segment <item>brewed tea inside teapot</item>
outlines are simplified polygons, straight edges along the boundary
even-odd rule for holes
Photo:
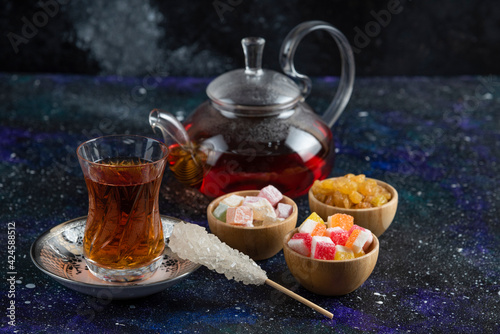
[[[201,192],[210,197],[215,197],[238,190],[261,189],[271,183],[287,196],[294,198],[305,194],[315,180],[327,178],[332,168],[335,158],[335,146],[330,128],[341,114],[351,95],[354,78],[354,61],[351,49],[345,36],[333,26],[321,21],[309,21],[296,26],[286,37],[280,50],[280,63],[285,75],[261,67],[265,39],[256,37],[244,38],[242,44],[245,57],[245,68],[231,71],[219,76],[209,84],[206,91],[209,99],[198,107],[182,124],[170,113],[156,109],[150,112],[149,120],[153,129],[159,128],[170,148],[169,167],[177,179],[187,185],[199,188]],[[293,59],[298,44],[305,35],[314,30],[325,30],[335,39],[342,57],[342,71],[336,95],[321,118],[305,101],[311,89],[311,80],[306,76],[296,72]]]

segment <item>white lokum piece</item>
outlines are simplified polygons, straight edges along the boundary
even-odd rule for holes
[[[270,202],[266,199],[262,197],[250,196],[246,196],[242,204],[249,207],[253,209],[253,220],[263,220],[267,216],[274,218],[276,218],[276,214],[274,209]]]
[[[230,207],[236,207],[241,205],[244,199],[244,197],[237,195],[234,194],[228,197],[227,197],[220,202],[223,203],[229,206]]]
[[[268,215],[267,215],[264,217],[263,224],[261,225],[266,226],[276,224],[284,221],[284,218],[272,217]]]

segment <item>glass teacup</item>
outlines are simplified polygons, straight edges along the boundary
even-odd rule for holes
[[[90,272],[99,278],[108,281],[131,281],[150,278],[161,264],[165,245],[158,204],[159,190],[169,151],[167,146],[161,142],[151,138],[129,135],[116,135],[96,138],[83,143],[76,150],[83,172],[89,195],[89,207],[83,243],[84,256]]]

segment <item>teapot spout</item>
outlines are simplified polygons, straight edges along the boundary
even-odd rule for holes
[[[173,140],[176,143],[183,148],[187,149],[192,147],[189,137],[186,131],[180,122],[171,113],[158,109],[153,109],[149,115],[149,122],[154,132],[156,128],[160,129],[164,139],[165,143],[168,143],[169,139]]]
[[[197,187],[201,185],[204,175],[204,166],[206,162],[206,157],[202,151],[196,150],[186,131],[180,122],[170,113],[157,109],[150,111],[149,122],[154,132],[157,127],[162,133],[165,143],[174,141],[174,144],[169,145],[170,153],[168,158],[169,162],[169,168],[180,182],[191,187]]]

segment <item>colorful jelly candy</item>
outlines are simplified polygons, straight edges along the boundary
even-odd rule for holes
[[[275,206],[283,199],[283,195],[282,194],[278,189],[271,185],[268,185],[260,190],[258,197],[262,197],[268,200],[270,204],[274,207]]]
[[[356,253],[354,253],[355,258],[361,257],[362,256],[366,254],[362,249],[360,252]]]
[[[297,233],[290,239],[289,244],[291,248],[302,255],[306,254],[306,245],[305,241],[298,241],[298,239],[311,238],[310,251],[309,256],[316,259],[331,260],[344,260],[357,258],[365,255],[369,247],[373,241],[373,236],[370,230],[364,228],[352,223],[354,219],[351,215],[337,214],[329,217],[328,223],[334,226],[327,228],[322,219],[314,211],[300,226]]]
[[[354,253],[358,253],[362,250],[364,249],[366,243],[368,242],[369,238],[369,234],[366,230],[364,231],[363,231],[359,229],[355,229],[350,235],[347,241],[346,242],[345,246],[352,249]]]
[[[339,227],[335,227],[331,228],[327,228],[324,235],[330,237],[335,244],[336,245],[340,245],[345,246],[346,241],[349,237],[349,232]]]
[[[299,228],[299,233],[308,233],[312,236],[324,236],[325,230],[326,232],[326,227],[324,223],[313,220],[308,218],[303,222]]]
[[[242,226],[253,227],[253,212],[252,208],[245,206],[240,206],[236,207],[228,207],[226,215],[226,221],[228,224]]]
[[[334,260],[336,251],[335,245],[332,240],[328,237],[322,236],[313,236],[311,244],[311,257],[316,259],[327,260]]]
[[[367,242],[364,246],[363,248],[365,252],[366,252],[368,248],[371,244],[373,241],[373,236],[370,230],[364,228],[360,226],[354,224],[349,231],[349,235],[352,234],[353,231],[357,229],[359,230],[368,232],[368,238]]]
[[[325,223],[323,219],[315,212],[314,212],[306,219],[309,219],[323,224]]]
[[[340,214],[338,213],[328,217],[328,224],[327,222],[328,227],[339,227],[347,231],[349,231],[354,224],[354,220],[353,216],[345,214]]]
[[[354,252],[349,248],[345,246],[337,245],[335,246],[336,250],[335,253],[334,260],[343,260],[354,259],[355,257]]]
[[[292,237],[288,242],[288,246],[293,250],[297,252],[302,255],[309,257],[311,252],[311,250],[312,238],[310,234],[306,233],[295,233]]]

